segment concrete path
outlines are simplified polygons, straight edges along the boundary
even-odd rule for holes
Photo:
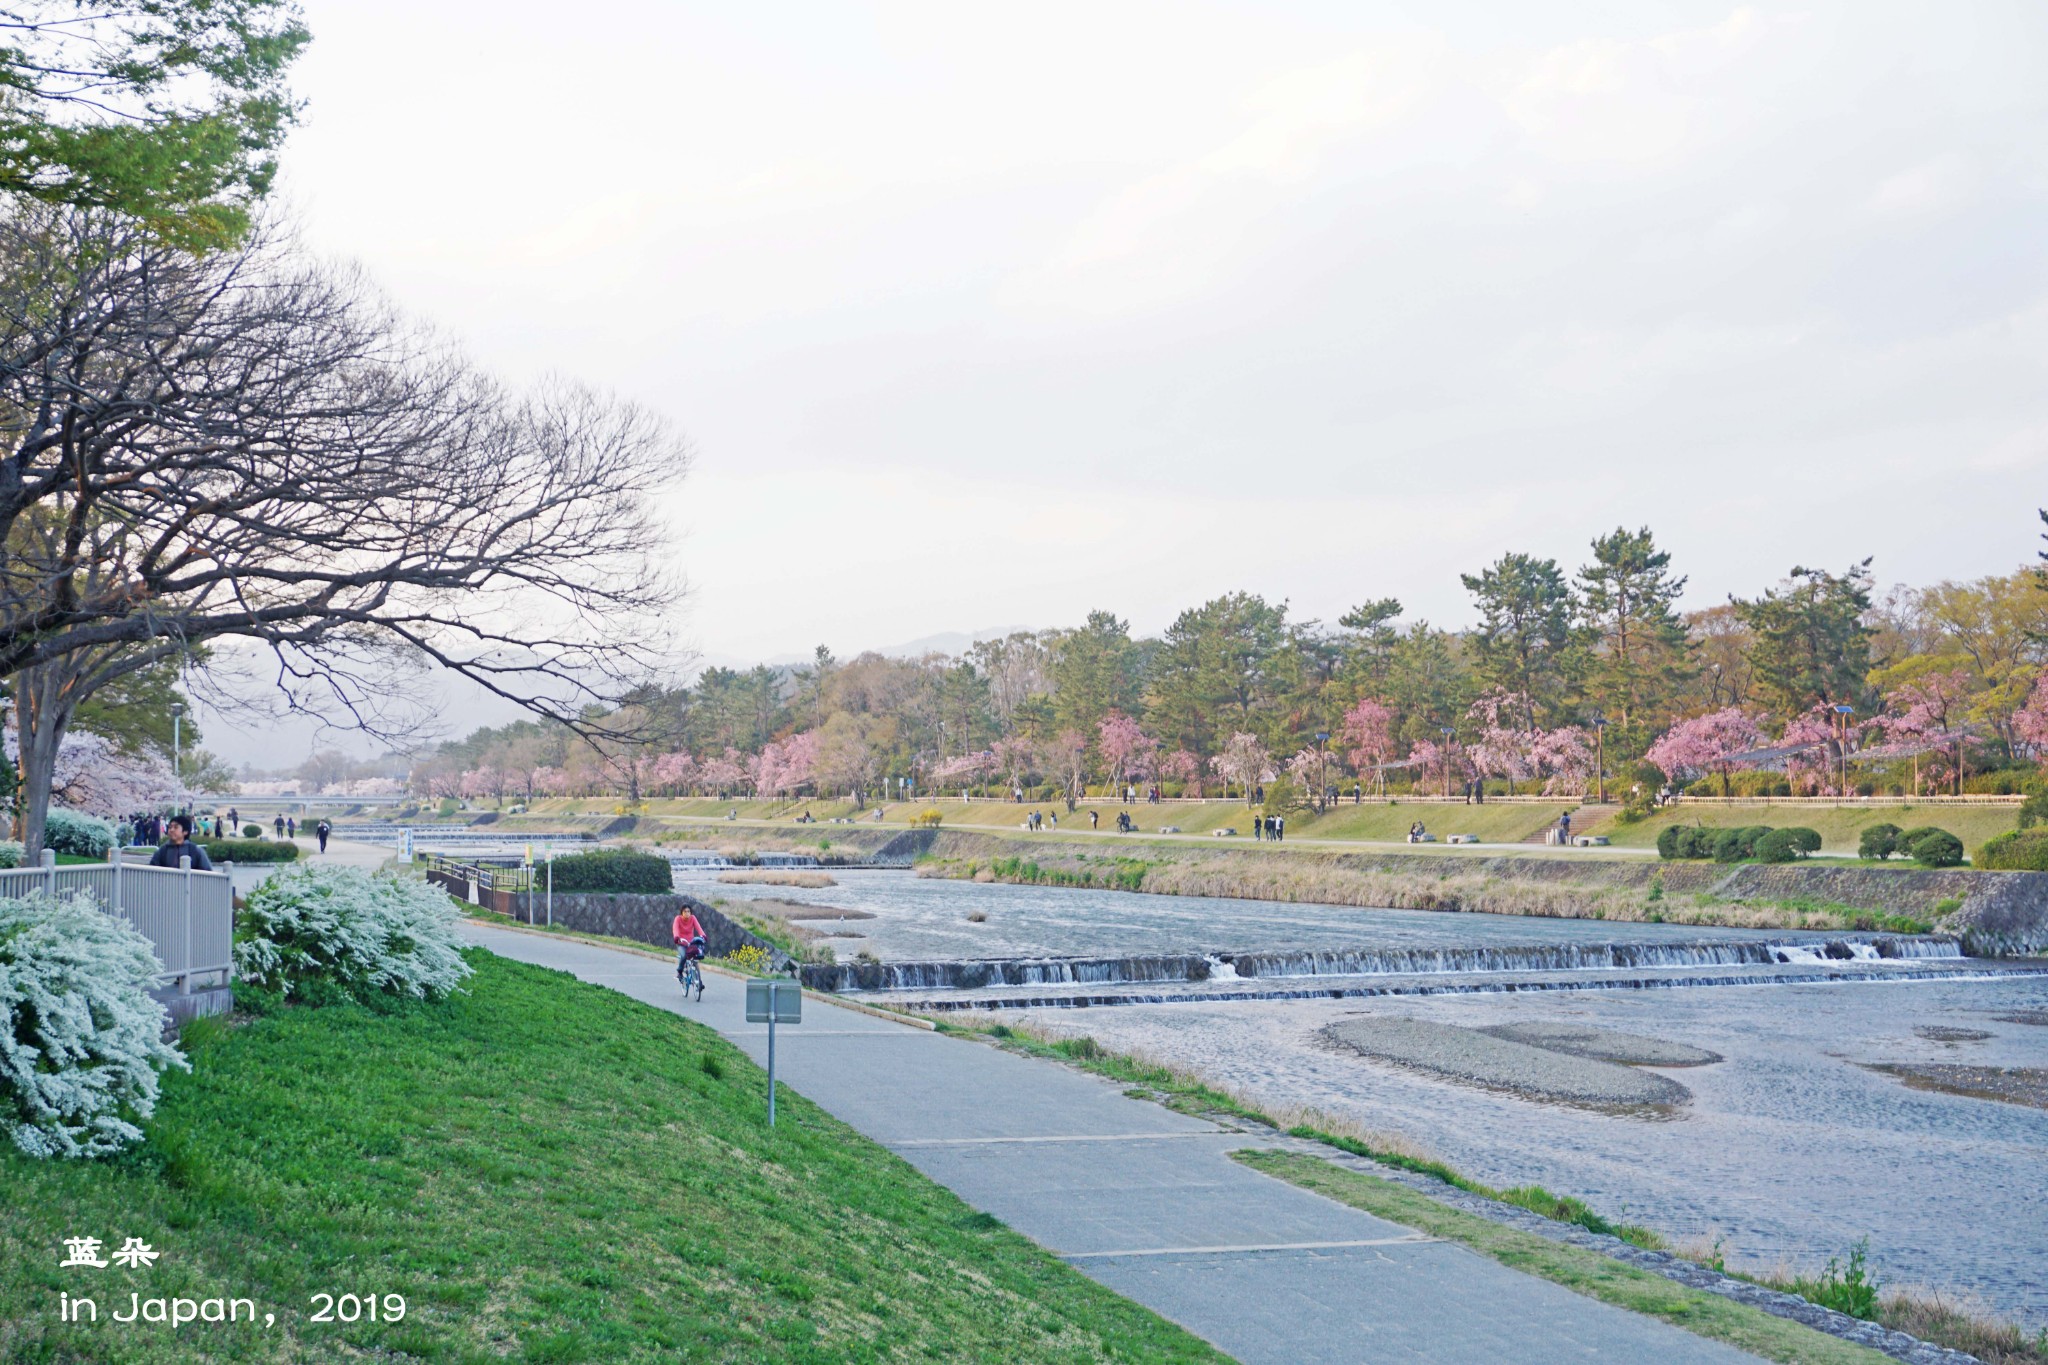
[[[1619,1361],[1712,1365],[1754,1359],[1731,1348],[1595,1301],[1251,1170],[1227,1156],[1262,1140],[1131,1098],[1102,1078],[811,999],[805,1001],[805,1023],[778,1029],[778,1079],[1102,1283],[1181,1324],[1244,1362]],[[710,1026],[764,1061],[766,1026],[744,1023],[742,982],[713,975],[701,1003],[683,1001],[668,965],[644,956],[517,931],[467,924],[466,937],[508,958],[553,967]]]
[[[301,850],[298,863],[274,864],[245,863],[235,865],[231,875],[231,882],[236,895],[245,895],[275,872],[285,868],[311,863],[336,863],[375,871],[394,855],[390,848],[372,844],[349,842],[330,838],[328,853],[319,853],[317,839],[303,836],[295,841]]]

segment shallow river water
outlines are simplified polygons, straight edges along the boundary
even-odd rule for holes
[[[2048,1110],[1914,1089],[1871,1066],[1898,1062],[2048,1069],[2048,1027],[1999,1017],[2048,1017],[2048,976],[1899,981],[1876,963],[1866,976],[1848,983],[1464,994],[1317,1000],[1227,999],[1030,1011],[1032,1022],[1172,1061],[1272,1105],[1315,1107],[1406,1138],[1475,1177],[1500,1186],[1535,1182],[1681,1240],[1721,1241],[1732,1268],[1766,1269],[1788,1262],[1810,1270],[1863,1237],[1882,1279],[1955,1292],[2037,1327],[2048,1327]],[[900,873],[849,873],[833,888],[811,891],[727,884],[679,874],[679,886],[704,896],[771,897],[866,910],[877,918],[818,926],[861,933],[836,943],[843,959],[864,948],[886,961],[1370,948],[1448,949],[1801,941],[1821,936],[1170,897],[925,880]],[[1320,1036],[1328,1024],[1369,1012],[1468,1026],[1552,1020],[1594,1025],[1707,1048],[1723,1062],[1661,1071],[1693,1092],[1690,1102],[1654,1118],[1541,1102],[1368,1059]],[[1922,1029],[1981,1031],[1983,1040],[1934,1042]],[[1590,975],[1553,971],[1553,983]]]

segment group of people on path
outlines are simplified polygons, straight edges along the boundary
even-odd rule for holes
[[[1254,818],[1252,826],[1254,840],[1284,841],[1285,825],[1285,817],[1278,815],[1267,815]]]
[[[1028,813],[1025,826],[1029,831],[1038,832],[1048,827],[1048,821],[1051,828],[1057,828],[1058,821],[1056,812],[1041,812],[1035,809]]]

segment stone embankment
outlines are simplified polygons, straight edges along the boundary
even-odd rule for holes
[[[546,894],[506,895],[500,912],[523,924],[547,924],[575,931],[627,939],[664,948],[671,947],[671,924],[683,907],[691,910],[706,930],[707,952],[712,957],[724,956],[745,945],[764,951],[778,969],[789,964],[785,952],[745,929],[705,902],[683,894],[616,894],[556,892],[550,905]]]

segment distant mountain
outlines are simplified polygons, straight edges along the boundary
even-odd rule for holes
[[[835,651],[836,657],[845,660],[870,652],[889,658],[918,658],[931,653],[957,656],[964,653],[977,642],[1001,638],[1019,631],[1031,631],[1029,626],[1004,626],[965,632],[943,632],[892,645]],[[696,657],[688,673],[691,680],[706,669],[717,667],[745,671],[763,663],[777,669],[809,664],[813,657],[810,653],[785,655],[764,659],[747,659],[737,656],[707,652]]]

